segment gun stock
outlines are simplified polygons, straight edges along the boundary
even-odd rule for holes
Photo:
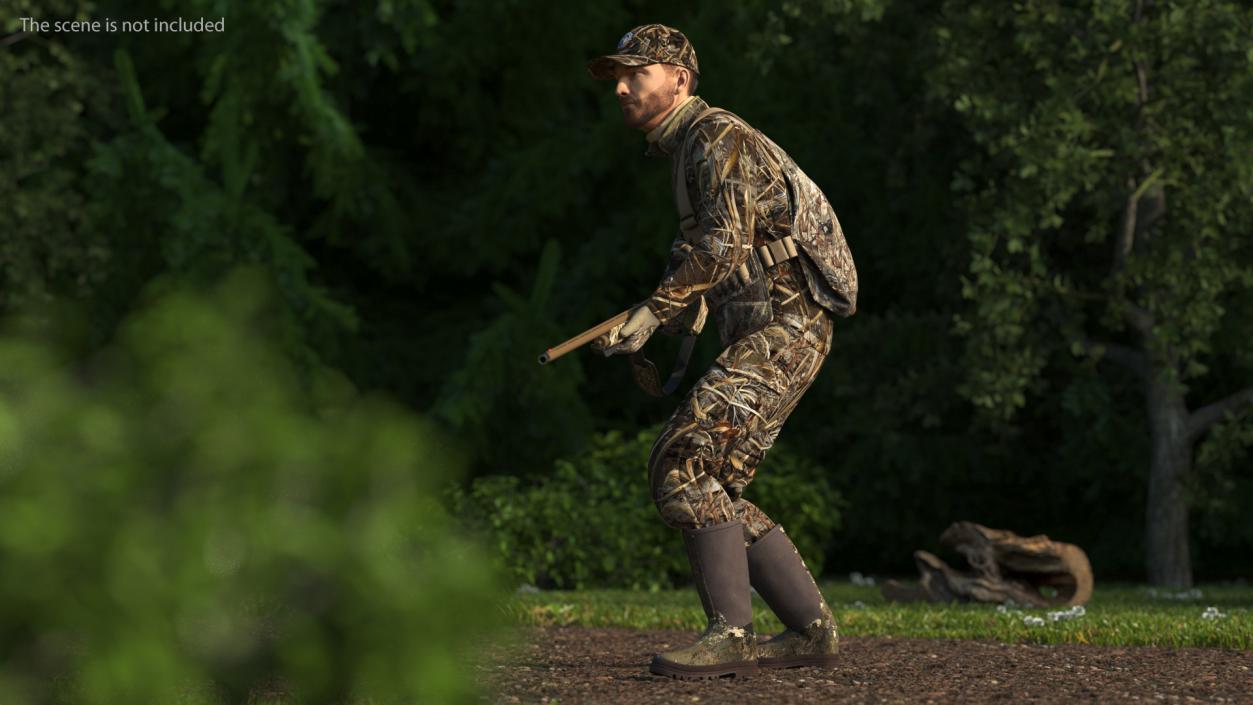
[[[594,340],[627,320],[630,313],[629,309],[603,322],[547,350],[539,355],[539,364],[544,365]]]

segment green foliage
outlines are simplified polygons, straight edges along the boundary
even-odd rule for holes
[[[1246,458],[1253,447],[1253,411],[1240,414],[1231,414],[1225,421],[1218,424],[1199,447],[1197,453],[1197,475],[1191,487],[1197,509],[1198,533],[1216,546],[1237,548],[1232,557],[1239,564],[1239,546],[1253,541],[1253,528],[1247,520],[1247,505],[1243,499],[1253,495],[1253,474],[1247,472]]]
[[[126,321],[116,340],[88,365],[73,370],[55,362],[59,353],[24,336],[0,337],[0,624],[0,700],[6,703],[244,703],[277,689],[296,702],[402,701],[470,702],[474,693],[459,659],[490,628],[491,613],[481,607],[493,597],[488,563],[474,546],[452,535],[435,490],[454,473],[443,441],[430,427],[387,402],[357,395],[325,372],[314,392],[303,391],[294,368],[278,353],[268,335],[279,310],[256,271],[237,273],[207,292],[171,292]]]
[[[288,178],[285,166],[273,157],[286,141],[303,143],[309,152],[316,197],[330,201],[333,216],[373,209],[381,216],[395,212],[385,202],[361,204],[359,193],[346,185],[390,183],[391,179],[363,159],[357,137],[322,90],[318,80],[335,67],[312,33],[317,14],[313,1],[284,4],[202,3],[201,14],[226,16],[231,31],[207,35],[206,60],[188,68],[204,68],[202,92],[195,71],[167,71],[169,62],[183,62],[195,47],[189,35],[174,33],[152,35],[108,34],[112,42],[88,43],[83,35],[45,33],[24,38],[0,55],[6,75],[12,74],[12,131],[0,132],[0,155],[14,184],[0,179],[0,189],[14,188],[20,223],[0,240],[0,270],[7,309],[37,291],[91,299],[92,345],[106,341],[148,282],[166,273],[213,279],[237,263],[263,263],[273,269],[291,313],[283,328],[286,348],[311,363],[333,351],[335,342],[356,323],[352,312],[311,279],[315,264],[287,216],[275,213],[275,184]],[[49,20],[169,15],[172,3],[148,3],[148,13],[132,3],[116,13],[108,5],[60,2],[5,14],[9,30],[20,15]],[[197,116],[210,105],[200,156],[156,125],[165,118],[176,133],[185,126],[177,101],[191,94]],[[177,104],[147,106],[146,93]],[[393,247],[386,261],[404,263]],[[181,2],[176,9],[187,14],[196,8]]]
[[[1095,337],[1120,341],[1137,314],[1148,328],[1141,345],[1155,370],[1181,381],[1205,376],[1208,357],[1233,354],[1213,347],[1229,293],[1249,286],[1253,269],[1241,224],[1253,219],[1253,171],[1228,155],[1253,151],[1253,123],[1237,98],[1253,88],[1253,69],[1248,63],[1253,15],[1245,5],[1215,0],[1183,6],[1144,5],[1140,11],[1115,3],[1065,9],[1049,3],[1024,3],[1010,12],[954,4],[935,30],[940,59],[932,72],[932,94],[955,109],[979,148],[963,164],[954,182],[971,220],[972,255],[962,294],[973,303],[957,320],[957,331],[968,339],[969,374],[962,392],[992,415],[1006,420],[1024,406],[1050,360],[1075,345],[1080,355],[1095,350],[1078,344]]]
[[[654,434],[644,432],[625,440],[618,431],[596,435],[588,448],[571,460],[558,460],[551,475],[526,484],[517,477],[490,476],[477,478],[466,493],[458,493],[458,511],[471,527],[485,533],[486,543],[494,548],[497,560],[518,581],[547,587],[579,588],[595,586],[621,586],[656,589],[673,585],[686,579],[687,563],[677,533],[662,524],[649,497],[645,469]]]
[[[604,586],[657,589],[687,582],[690,570],[677,532],[663,525],[649,496],[646,473],[649,452],[659,429],[655,428],[626,439],[617,430],[596,435],[588,448],[570,459],[557,461],[552,474],[527,484],[516,477],[487,476],[476,479],[468,490],[453,493],[459,514],[495,548],[498,562],[519,581],[544,587],[569,588]],[[839,526],[842,500],[824,479],[822,470],[787,449],[776,447],[744,495],[784,525],[814,573],[821,574],[823,548]]]
[[[309,342],[326,349],[342,329],[351,329],[356,323],[355,313],[310,280],[315,262],[297,242],[292,228],[245,196],[252,156],[230,161],[220,183],[211,178],[205,166],[177,148],[157,128],[152,113],[147,109],[130,55],[120,50],[114,57],[122,88],[127,98],[133,128],[97,150],[90,163],[94,230],[112,242],[118,251],[110,293],[119,299],[109,314],[124,314],[141,288],[162,274],[211,281],[238,263],[263,264],[272,271],[287,304],[288,317],[283,321],[284,340],[290,352],[317,359]]]
[[[200,100],[211,106],[200,152],[205,163],[220,168],[227,192],[259,191],[252,198],[268,208],[285,175],[265,166],[295,147],[309,177],[308,196],[317,206],[306,237],[357,253],[379,275],[393,282],[413,274],[413,250],[422,231],[413,227],[412,214],[404,202],[418,196],[410,172],[367,146],[332,88],[341,71],[340,62],[331,55],[319,29],[328,3],[317,0],[293,0],[281,3],[203,1],[177,4],[178,11],[225,17],[230,31],[210,36],[200,51],[206,66]],[[393,23],[403,45],[413,47],[425,35],[431,11],[425,2],[381,2],[369,20]],[[369,49],[374,58],[393,56],[387,43]],[[273,123],[278,129],[256,129]],[[367,228],[371,236],[359,236]]]
[[[47,301],[58,294],[81,297],[91,294],[100,283],[111,249],[84,229],[85,196],[81,182],[81,162],[88,155],[96,124],[115,119],[108,101],[110,91],[102,71],[68,48],[61,38],[21,33],[21,16],[42,19],[86,19],[89,3],[67,1],[42,3],[10,2],[0,4],[0,28],[13,43],[0,49],[0,101],[5,115],[0,131],[0,201],[5,204],[6,224],[0,235],[0,311]]]
[[[433,411],[470,439],[479,457],[500,473],[529,472],[555,452],[566,452],[580,445],[592,428],[585,402],[577,391],[584,375],[574,354],[547,368],[537,365],[538,354],[563,337],[549,316],[552,289],[559,270],[560,248],[551,240],[543,253],[529,298],[524,299],[498,281],[493,288],[506,311],[483,330],[475,333],[464,347],[454,350],[464,358],[464,366],[448,379]]]

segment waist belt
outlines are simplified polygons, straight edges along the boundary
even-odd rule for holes
[[[797,257],[798,253],[793,239],[790,235],[780,239],[769,242],[755,250],[764,268],[769,268],[780,262]]]
[[[763,270],[770,269],[779,263],[799,256],[793,237],[789,235],[781,239],[769,242],[753,250],[759,261]],[[750,265],[746,262],[732,272],[717,285],[709,290],[707,295],[716,300],[720,300],[729,294],[733,294],[753,283]]]

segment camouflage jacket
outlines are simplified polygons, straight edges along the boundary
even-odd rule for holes
[[[844,317],[855,312],[856,273],[836,217],[822,193],[780,148],[737,116],[723,111],[705,117],[693,126],[696,118],[709,107],[701,98],[691,97],[648,135],[650,156],[673,156],[672,181],[676,191],[683,183],[696,223],[686,223],[672,245],[670,260],[661,282],[646,303],[669,333],[701,329],[707,307],[712,313],[725,346],[777,319],[791,320],[799,330],[821,308]],[[804,248],[798,257],[768,266],[753,251],[759,246],[791,236]]]

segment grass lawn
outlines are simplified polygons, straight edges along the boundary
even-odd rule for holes
[[[1113,646],[1184,646],[1253,649],[1253,587],[1242,585],[1204,585],[1189,593],[1154,595],[1146,586],[1099,584],[1082,614],[1054,617],[1062,609],[1035,609],[975,604],[932,605],[886,603],[877,588],[845,582],[823,582],[822,589],[838,621],[843,635],[997,640],[1004,642],[1051,643],[1078,643]],[[520,624],[534,626],[563,625],[698,630],[705,627],[705,618],[694,589],[652,592],[617,590],[556,591],[515,594],[501,607]],[[754,595],[755,625],[758,633],[774,633],[783,628],[761,600]]]

